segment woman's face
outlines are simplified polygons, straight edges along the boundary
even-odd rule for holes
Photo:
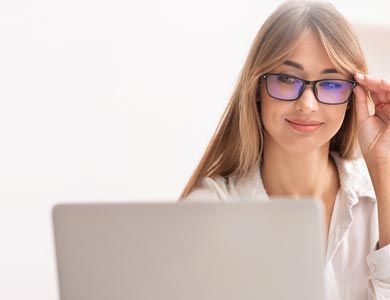
[[[347,107],[347,103],[335,105],[324,104],[317,101],[313,92],[312,86],[307,86],[301,97],[294,101],[285,101],[275,99],[268,95],[265,85],[265,80],[261,78],[261,117],[264,129],[265,147],[276,147],[280,146],[290,151],[297,152],[309,152],[324,147],[328,147],[330,140],[337,132],[342,124]],[[349,79],[336,71],[320,41],[315,34],[310,33],[298,46],[291,56],[281,65],[273,70],[272,73],[282,73],[308,80],[331,79]],[[314,123],[318,125],[307,126]]]

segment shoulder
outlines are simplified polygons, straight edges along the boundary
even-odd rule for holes
[[[186,201],[228,201],[230,197],[229,196],[229,192],[228,183],[229,179],[227,177],[223,177],[219,175],[214,175],[216,176],[202,178],[200,181],[192,190],[183,200]]]
[[[225,177],[218,175],[210,177],[204,177],[199,183],[183,200],[190,201],[216,201],[229,202],[262,201],[267,200],[268,196],[264,188],[261,177],[259,165],[257,162],[255,166],[249,173],[250,174],[241,177],[235,176],[231,176]]]

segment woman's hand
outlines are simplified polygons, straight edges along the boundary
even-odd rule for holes
[[[367,164],[377,165],[390,164],[390,81],[367,75],[356,73],[354,78],[360,84],[354,88],[358,127],[358,139],[362,154]],[[375,105],[375,111],[374,115],[369,115],[367,100],[367,91],[370,92],[372,98]]]
[[[374,188],[377,199],[378,211],[379,237],[379,247],[382,248],[390,243],[390,144],[390,82],[382,79],[360,74],[355,74],[355,78],[359,84],[354,90],[358,125],[358,138],[362,153],[367,165]],[[375,105],[375,111],[374,115],[369,116],[366,91],[370,93]]]

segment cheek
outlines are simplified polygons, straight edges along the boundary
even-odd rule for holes
[[[271,117],[272,111],[269,106],[270,105],[267,105],[266,101],[262,101],[261,106],[261,112],[260,110],[261,118],[262,122],[266,130],[268,128],[268,124],[271,123]]]
[[[260,119],[263,124],[263,125],[266,129],[267,122],[268,124],[268,119],[270,115],[269,102],[266,98],[267,96],[265,91],[263,90],[261,91],[260,106]]]
[[[270,122],[270,120],[272,112],[272,104],[271,99],[268,99],[269,96],[265,90],[266,89],[262,89],[261,91],[260,106],[260,117],[262,122],[265,129],[268,130],[268,125]]]
[[[265,86],[261,91],[261,99],[260,101],[262,110],[264,111],[264,117],[268,116],[274,112],[275,113],[284,109],[285,109],[286,104],[288,104],[288,102],[275,99],[269,96],[265,88]]]
[[[282,123],[283,116],[288,109],[289,103],[281,101],[276,100],[271,98],[267,95],[262,95],[260,107],[260,115],[263,126],[266,131],[270,132],[274,132],[279,131]]]
[[[338,133],[337,132],[340,128],[344,120],[346,111],[346,108],[341,107],[339,108],[327,111],[327,115],[328,117],[327,120],[327,124],[334,134]]]

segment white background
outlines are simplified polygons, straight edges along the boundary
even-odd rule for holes
[[[0,299],[57,299],[57,280],[51,222],[51,208],[55,203],[81,201],[175,201],[199,160],[214,130],[232,91],[251,44],[262,23],[281,1],[212,1],[208,0],[188,1],[173,1],[76,0],[60,1],[38,0],[1,0],[0,8]],[[366,52],[372,73],[390,78],[390,38],[389,3],[385,1],[333,1],[338,9],[355,25]]]

